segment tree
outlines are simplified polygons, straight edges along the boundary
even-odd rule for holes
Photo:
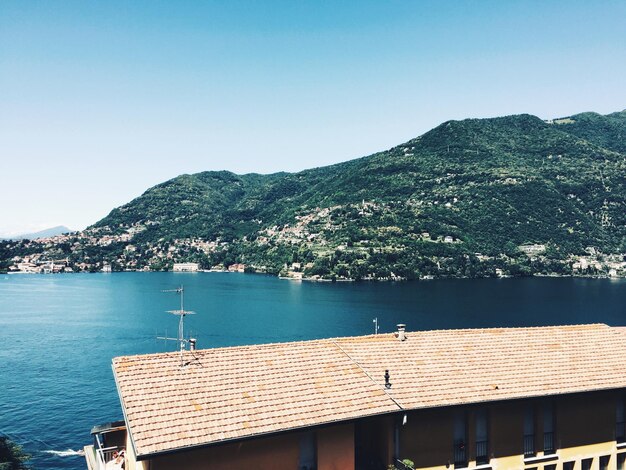
[[[0,436],[0,470],[20,470],[30,468],[24,463],[31,457],[27,454],[25,454],[20,446],[15,444],[5,436]]]

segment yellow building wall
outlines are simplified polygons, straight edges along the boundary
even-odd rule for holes
[[[557,454],[559,455],[557,470],[561,470],[563,462],[575,462],[575,470],[581,470],[581,460],[588,458],[593,458],[592,470],[599,470],[599,457],[604,456],[610,456],[609,469],[615,469],[617,454],[626,450],[626,449],[618,450],[614,438],[617,399],[623,399],[623,394],[612,392],[601,392],[593,395],[593,399],[588,395],[581,395],[562,398],[556,402],[557,412],[557,419],[556,424],[558,448]]]
[[[355,468],[359,468],[359,465],[366,467],[379,466],[386,468],[388,464],[392,463],[394,451],[394,424],[396,417],[392,415],[385,415],[366,418],[356,421],[354,426],[355,452]]]
[[[291,433],[269,438],[262,438],[245,441],[238,443],[210,447],[167,455],[150,459],[148,467],[142,470],[174,470],[178,469],[193,470],[231,470],[235,469],[276,470],[293,470],[297,468],[299,455],[300,433]]]
[[[559,447],[572,447],[610,441],[614,439],[616,408],[618,395],[614,393],[603,392],[594,395],[594,399],[590,401],[589,396],[576,396],[566,397],[556,401],[557,417],[556,425]]]
[[[450,409],[435,409],[408,413],[406,424],[400,428],[400,459],[408,458],[414,462],[417,468],[438,468],[452,459],[453,414]]]
[[[524,422],[524,415],[526,403],[522,402],[508,402],[510,403],[495,404],[488,407],[489,431],[489,452],[498,469],[518,469],[523,468],[523,444]]]
[[[317,470],[355,470],[354,435],[354,424],[343,425],[320,429],[317,433]]]
[[[222,470],[243,469],[266,470],[297,470],[299,461],[301,440],[305,433],[294,432],[272,437],[247,440],[237,443],[214,446],[156,457],[144,462],[136,462],[133,455],[126,470],[175,470],[183,468],[187,470]],[[320,428],[316,431],[317,459],[317,470],[354,470],[354,424],[343,424],[335,426]]]
[[[593,458],[592,470],[599,470],[599,456],[610,456],[609,470],[616,470],[617,453],[626,451],[626,449],[617,449],[614,436],[617,400],[624,397],[623,392],[611,391],[529,400],[520,400],[464,407],[467,418],[467,434],[468,468],[476,468],[475,443],[475,411],[481,407],[488,410],[488,423],[490,467],[494,470],[549,470],[551,465],[556,465],[556,470],[562,470],[564,462],[575,461],[575,470],[581,470],[581,459]],[[414,462],[416,469],[433,470],[452,470],[454,466],[453,456],[454,408],[413,411],[407,414],[407,423],[400,427],[400,459],[408,458]],[[541,412],[544,402],[554,401],[556,447],[556,459],[543,460],[543,416]],[[524,460],[523,451],[524,413],[528,405],[535,407],[535,429],[537,458]]]

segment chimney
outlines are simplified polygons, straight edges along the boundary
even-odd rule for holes
[[[398,332],[397,336],[400,341],[404,341],[406,339],[405,332],[406,325],[404,324],[397,324]]]
[[[197,340],[198,339],[192,338],[189,339],[190,351],[194,351],[196,350],[196,346]]]

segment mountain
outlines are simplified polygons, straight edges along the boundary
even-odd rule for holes
[[[558,126],[564,131],[611,150],[623,153],[626,153],[626,110],[614,113],[605,116],[591,112],[578,114],[572,117],[553,120],[552,122]]]
[[[17,240],[29,239],[34,239],[52,237],[66,233],[72,232],[72,230],[65,226],[56,226],[54,227],[45,229],[37,232],[21,234],[17,235],[11,235],[10,237],[6,237],[6,239]]]
[[[626,111],[607,115],[587,113],[546,121],[530,115],[445,122],[423,135],[388,150],[348,162],[292,173],[238,175],[225,171],[181,175],[147,190],[143,195],[117,209],[85,231],[84,237],[108,237],[107,250],[88,245],[76,259],[102,259],[118,267],[163,269],[176,260],[198,261],[205,267],[243,263],[250,268],[275,273],[304,269],[305,275],[344,278],[411,278],[427,276],[492,276],[498,269],[505,274],[572,273],[572,259],[591,252],[617,255],[626,252]]]

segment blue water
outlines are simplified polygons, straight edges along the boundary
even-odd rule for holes
[[[33,455],[32,467],[50,469],[84,469],[84,459],[71,453],[91,441],[89,432],[92,425],[122,418],[110,365],[112,357],[120,355],[175,350],[176,344],[155,340],[156,335],[176,336],[178,319],[163,311],[178,308],[178,296],[160,292],[184,283],[186,307],[197,312],[186,321],[187,330],[198,338],[199,348],[365,334],[373,332],[372,318],[378,317],[381,332],[392,331],[396,323],[406,323],[409,330],[468,327],[521,326],[602,322],[614,325],[626,325],[626,280],[553,279],[449,280],[409,283],[301,283],[254,275],[219,273],[117,273],[113,274],[29,275],[0,275],[0,433],[8,435]]]

